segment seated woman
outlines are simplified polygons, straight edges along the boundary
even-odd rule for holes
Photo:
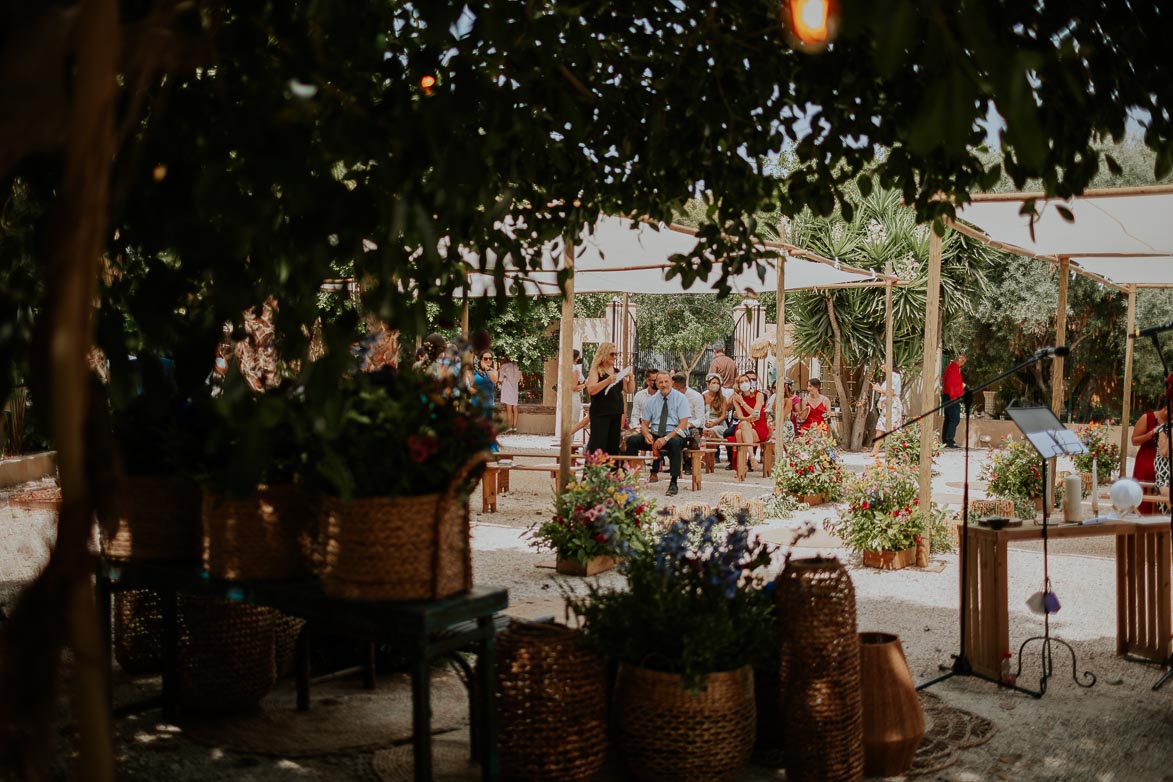
[[[795,415],[798,422],[798,429],[800,433],[814,426],[821,426],[826,429],[826,417],[830,407],[830,400],[821,394],[821,381],[817,378],[812,378],[808,381],[807,394],[801,398],[795,411]]]
[[[726,441],[750,445],[762,442],[768,439],[768,426],[763,411],[765,395],[753,389],[749,376],[743,373],[738,379],[736,388],[728,403],[734,410],[739,422],[735,433],[727,437]],[[756,470],[753,458],[753,448],[747,448],[747,456],[750,470]]]
[[[727,427],[726,422],[727,403],[722,391],[721,376],[716,373],[710,373],[706,379],[707,389],[703,395],[704,403],[703,438],[707,440],[718,441],[723,439]]]

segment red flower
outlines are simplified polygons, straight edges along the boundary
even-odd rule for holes
[[[918,535],[914,537],[914,539],[917,544],[921,544],[923,542],[922,537]]]
[[[410,458],[417,463],[422,463],[437,451],[438,447],[438,440],[430,436],[413,435],[407,436],[407,442]]]
[[[602,533],[594,535],[596,542],[602,543],[606,543],[606,538]]]
[[[866,510],[870,507],[869,503],[865,500],[865,501],[861,503],[860,507],[862,508],[860,509]]]
[[[913,499],[913,505],[919,506],[919,497],[917,497]]]

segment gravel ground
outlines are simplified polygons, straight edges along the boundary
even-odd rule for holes
[[[1051,621],[1051,632],[1074,646],[1079,674],[1089,670],[1098,678],[1095,686],[1084,690],[1073,681],[1071,656],[1056,645],[1054,673],[1044,697],[1036,700],[972,677],[953,677],[930,688],[946,703],[985,716],[997,724],[998,731],[989,743],[960,753],[958,763],[932,778],[940,780],[1087,780],[1095,782],[1173,780],[1173,743],[1167,738],[1173,723],[1173,685],[1154,693],[1149,689],[1162,672],[1158,666],[1128,662],[1115,655],[1115,562],[1110,538],[1053,544],[1049,563],[1053,586],[1064,607]],[[803,542],[794,557],[826,552],[843,558],[856,587],[860,630],[892,631],[901,637],[915,680],[926,681],[948,668],[958,647],[958,563],[955,554],[935,556],[930,569],[886,572],[863,568],[826,535]],[[525,530],[548,513],[553,485],[539,473],[515,473],[510,493],[500,496],[497,514],[479,514],[479,495],[474,495],[474,572],[477,583],[508,586],[512,616],[563,616],[562,590],[580,591],[585,581],[555,576],[552,555],[529,547]],[[124,779],[220,780],[371,779],[369,753],[292,760],[248,755],[210,748],[155,726],[157,712],[118,722]],[[24,583],[43,562],[52,528],[52,513],[11,509],[0,502],[0,586]],[[1010,628],[1012,648],[1043,631],[1040,618],[1028,611],[1023,600],[1042,586],[1043,558],[1036,544],[1016,545],[1009,553]],[[714,503],[721,494],[732,491],[750,497],[768,493],[770,484],[759,476],[740,485],[721,469],[705,477],[704,490],[694,495],[683,480],[675,504],[691,501]],[[939,458],[933,493],[937,501],[959,507],[963,474],[962,454],[947,452]],[[807,521],[817,523],[836,512],[833,505],[806,510],[786,522],[774,520],[757,527],[764,538],[780,544],[789,544],[796,526]],[[551,454],[550,437],[504,437],[504,450]],[[1021,684],[1036,688],[1040,675],[1039,643],[1031,642],[1024,657]],[[846,454],[846,467],[858,471],[869,461],[865,454]],[[783,773],[754,769],[745,780],[784,779]],[[659,505],[667,502],[665,481],[647,487]],[[598,577],[602,584],[620,585],[623,577],[613,572]],[[969,467],[975,480],[983,457],[979,451]],[[984,498],[983,487],[974,481],[970,497]],[[120,695],[131,685],[120,683]]]

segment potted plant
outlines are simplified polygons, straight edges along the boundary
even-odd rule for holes
[[[1090,492],[1090,475],[1095,472],[1098,484],[1102,486],[1109,484],[1112,480],[1112,476],[1119,467],[1120,461],[1120,452],[1119,445],[1110,441],[1110,421],[1099,423],[1093,421],[1082,428],[1079,433],[1080,440],[1087,449],[1086,453],[1075,455],[1073,461],[1076,470],[1087,477],[1084,482],[1084,493]]]
[[[493,422],[482,406],[471,382],[472,352],[451,350],[425,372],[389,370],[345,377],[338,388],[328,378],[323,388],[307,387],[311,426],[318,452],[311,455],[321,489],[326,552],[322,578],[324,591],[333,596],[372,600],[407,600],[434,599],[464,591],[472,586],[468,494],[482,470],[495,435]]]
[[[944,512],[936,507],[925,510],[919,506],[917,468],[907,463],[877,462],[846,484],[845,497],[848,507],[837,519],[829,523],[829,529],[843,541],[845,547],[863,556],[863,565],[885,569],[898,570],[915,564],[917,545],[928,531],[935,551],[946,550],[951,547],[944,520]]]
[[[1017,513],[1024,517],[1033,517],[1032,504],[1038,509],[1042,507],[1043,487],[1039,455],[1026,439],[1016,440],[1011,435],[1003,439],[1001,448],[991,451],[987,462],[982,466],[979,477],[988,482],[987,491],[993,497],[1010,500],[1015,503]]]
[[[787,446],[786,453],[776,461],[773,477],[778,488],[810,505],[816,505],[839,498],[842,487],[842,465],[837,449],[828,431],[822,426],[809,428],[792,440]]]
[[[641,550],[646,547],[645,524],[651,520],[654,504],[642,495],[636,475],[613,470],[602,453],[598,452],[587,456],[581,479],[570,482],[564,491],[556,496],[553,517],[530,528],[531,545],[556,551],[557,557],[557,573],[590,576],[614,567],[622,550]]]
[[[921,429],[919,423],[913,423],[885,437],[883,441],[883,446],[885,458],[889,463],[901,463],[919,466],[920,458],[920,445]],[[942,448],[939,437],[934,436],[932,454],[933,459],[940,455]]]
[[[591,584],[586,595],[568,597],[568,604],[583,623],[584,634],[607,656],[620,662],[615,698],[619,737],[625,763],[636,779],[730,780],[737,777],[752,751],[756,731],[752,664],[771,653],[774,623],[759,571],[769,565],[772,551],[756,537],[751,539],[744,518],[726,533],[718,516],[698,517],[689,522],[676,521],[645,551],[630,550],[621,568],[628,578],[628,588],[606,590]]]

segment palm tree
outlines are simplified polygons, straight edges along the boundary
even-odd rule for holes
[[[790,222],[788,241],[845,263],[882,272],[889,263],[903,283],[894,290],[893,301],[894,361],[904,371],[905,385],[919,375],[924,329],[930,226],[916,223],[913,210],[903,205],[898,191],[874,190],[865,197],[858,197],[850,221],[838,210],[825,219],[805,211]],[[884,362],[885,308],[883,288],[864,289],[826,289],[792,294],[787,300],[787,321],[795,326],[795,349],[799,355],[816,356],[830,365],[830,379],[842,411],[842,431],[850,449],[862,446],[870,383]],[[945,327],[957,318],[970,316],[989,289],[987,273],[997,253],[952,231],[945,232],[942,250],[942,314]],[[767,215],[758,220],[769,239],[779,216]]]

